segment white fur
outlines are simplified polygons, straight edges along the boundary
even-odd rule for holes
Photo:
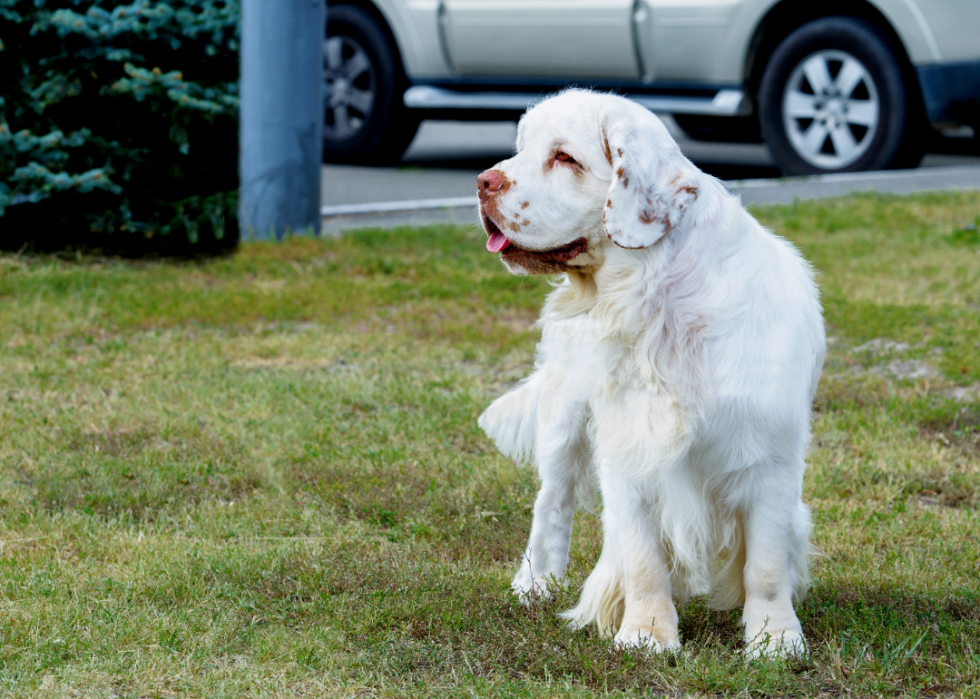
[[[808,588],[809,513],[801,498],[811,407],[826,350],[819,298],[809,266],[790,244],[763,228],[722,185],[687,161],[655,115],[620,97],[573,89],[530,109],[520,123],[517,156],[494,167],[509,185],[480,203],[495,215],[512,244],[528,250],[552,250],[584,236],[589,250],[568,262],[568,272],[544,305],[535,372],[514,390],[495,401],[480,418],[480,425],[503,452],[517,459],[533,459],[542,477],[529,542],[512,587],[525,600],[548,595],[548,585],[561,582],[567,566],[576,493],[597,483],[603,499],[603,551],[575,607],[564,614],[576,628],[593,622],[618,643],[661,650],[679,647],[675,600],[706,594],[713,608],[729,609],[742,604],[746,640],[753,653],[805,653],[805,642],[792,605]],[[570,155],[579,165],[552,162],[557,150]],[[512,272],[527,273],[518,263],[507,261]]]

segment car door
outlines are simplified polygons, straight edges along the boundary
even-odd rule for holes
[[[463,76],[500,76],[637,79],[640,73],[631,20],[633,0],[445,0],[441,7],[441,29],[447,58],[457,73]]]
[[[651,40],[641,42],[648,70],[658,80],[667,81],[719,83],[739,81],[743,68],[743,55],[732,50],[741,48],[744,43],[739,36],[737,21],[740,10],[747,4],[747,0],[640,0],[639,4],[652,13]]]

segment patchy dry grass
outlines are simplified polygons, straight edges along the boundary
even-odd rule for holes
[[[579,514],[573,546],[572,589],[554,603],[525,611],[511,599],[507,586],[529,526],[536,477],[497,455],[474,423],[483,406],[527,372],[536,335],[531,326],[548,283],[506,276],[474,230],[453,228],[358,232],[340,240],[245,246],[236,256],[196,265],[2,256],[0,270],[0,694],[13,697],[354,696],[532,697],[658,694],[788,696],[976,696],[980,691],[980,396],[980,243],[970,227],[980,210],[980,194],[958,193],[901,198],[864,196],[757,210],[760,219],[798,244],[818,268],[833,343],[818,398],[806,498],[814,511],[814,586],[798,611],[814,652],[808,662],[751,661],[741,656],[736,613],[713,613],[696,599],[680,615],[684,652],[664,658],[614,650],[592,631],[568,632],[557,618],[598,556],[600,533],[595,515]]]

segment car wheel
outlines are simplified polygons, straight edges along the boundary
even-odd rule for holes
[[[380,164],[397,162],[417,131],[420,120],[403,107],[402,100],[405,84],[400,72],[396,52],[377,19],[363,8],[347,5],[331,5],[329,9],[323,52],[324,96],[325,108],[323,160],[327,162],[350,162]]]
[[[790,34],[775,50],[764,71],[758,98],[763,137],[784,173],[794,175],[915,167],[921,158],[925,132],[916,95],[905,82],[904,73],[886,37],[871,23],[852,17],[831,17],[810,22]]]

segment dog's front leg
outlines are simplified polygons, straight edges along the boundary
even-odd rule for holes
[[[568,562],[574,514],[576,487],[586,475],[591,461],[591,455],[585,431],[586,406],[584,402],[569,400],[568,396],[553,396],[543,395],[538,407],[538,425],[535,449],[535,459],[541,479],[541,487],[535,502],[531,530],[520,568],[512,583],[512,588],[525,604],[536,598],[550,599],[549,585],[562,583]]]

